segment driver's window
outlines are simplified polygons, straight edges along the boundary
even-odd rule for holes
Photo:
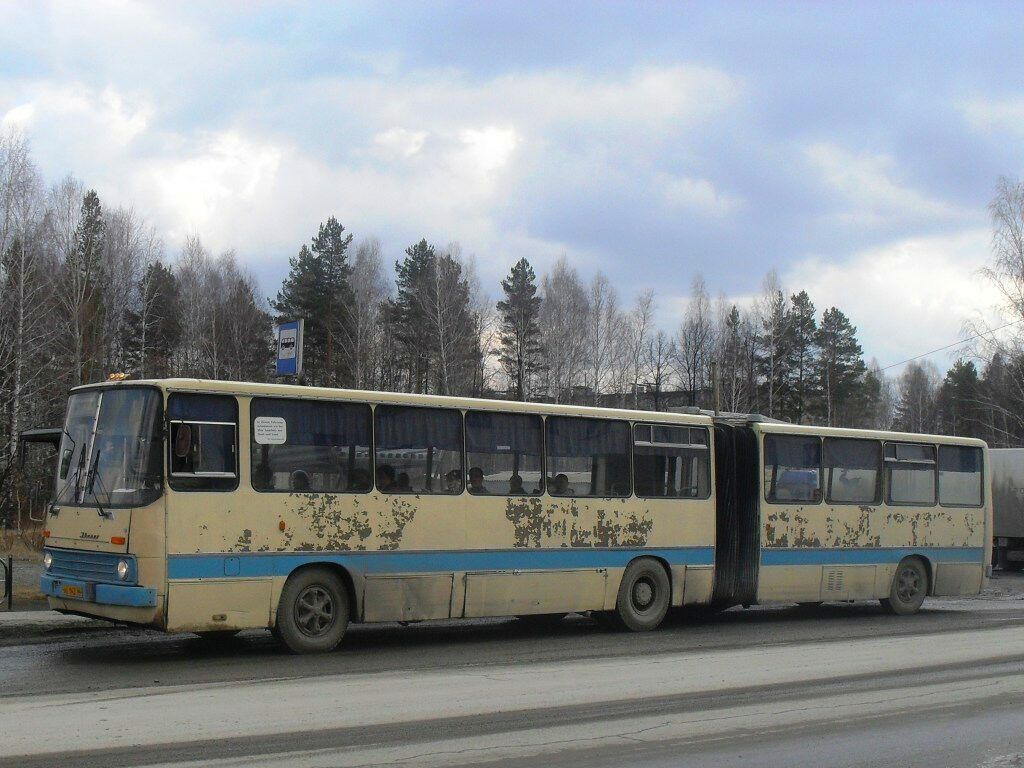
[[[170,485],[176,490],[230,490],[236,488],[238,479],[237,434],[238,413],[237,403],[233,397],[218,395],[172,394],[168,403]]]

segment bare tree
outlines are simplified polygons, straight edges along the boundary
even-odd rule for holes
[[[564,255],[556,263],[550,272],[543,277],[541,283],[542,300],[539,317],[546,368],[547,394],[556,402],[563,402],[571,399],[575,387],[581,383],[587,362],[587,322],[590,309],[587,294],[580,281],[577,271],[569,265]]]
[[[654,410],[661,410],[663,403],[663,394],[669,385],[672,362],[676,355],[674,342],[664,331],[658,330],[649,340],[646,358],[648,379],[653,399]]]
[[[588,331],[587,335],[590,361],[589,379],[594,403],[598,404],[619,359],[622,339],[622,320],[619,312],[617,293],[606,276],[602,272],[598,272],[591,281],[589,293]]]
[[[910,362],[899,379],[898,388],[898,397],[895,408],[895,428],[906,432],[925,433],[933,433],[937,431],[937,398],[940,379],[938,371],[932,362],[926,361],[922,363]]]
[[[628,382],[633,408],[640,408],[640,389],[645,377],[647,352],[650,344],[654,321],[654,291],[648,290],[636,297],[632,310],[625,315],[623,325],[624,369]]]
[[[1024,412],[1016,405],[1024,400],[1024,378],[1018,375],[1000,375],[1007,369],[1019,369],[1024,359],[1024,183],[1002,176],[997,183],[996,194],[989,206],[993,226],[992,243],[993,259],[989,266],[981,270],[982,276],[995,288],[1000,299],[996,307],[997,319],[992,324],[982,320],[966,323],[964,331],[977,338],[972,345],[973,353],[998,380],[987,390],[985,410],[989,412],[993,435],[1002,440],[1007,434],[1024,432]]]
[[[348,335],[342,339],[350,360],[355,386],[365,389],[372,389],[377,382],[378,358],[380,352],[383,308],[390,295],[390,287],[384,273],[384,265],[380,242],[373,237],[357,243],[351,265],[350,283],[352,290],[352,302],[346,309],[350,316],[350,321],[344,325]]]
[[[694,277],[691,287],[691,295],[682,321],[677,334],[675,348],[675,363],[680,380],[689,393],[689,405],[697,405],[701,392],[707,388],[710,380],[710,365],[715,344],[714,322],[711,313],[710,301],[704,279],[699,274]]]

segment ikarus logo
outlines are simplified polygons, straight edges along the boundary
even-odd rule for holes
[[[83,531],[80,534],[80,539],[98,540],[100,535]]]

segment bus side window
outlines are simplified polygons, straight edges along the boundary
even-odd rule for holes
[[[462,454],[463,450],[463,428],[461,411],[452,409],[379,405],[375,409],[375,472],[377,489],[385,493],[458,494],[464,490]]]
[[[553,496],[604,497],[628,497],[631,493],[630,462],[630,431],[628,422],[572,417],[551,416],[546,419],[548,493]]]
[[[473,495],[539,495],[543,488],[543,420],[539,415],[473,411],[466,413],[467,489]]]
[[[934,505],[936,501],[936,470],[935,445],[929,445],[902,443],[886,443],[884,449],[888,492],[887,499],[888,504],[927,505]]]
[[[174,490],[231,490],[237,487],[238,473],[237,429],[238,411],[236,399],[230,396],[174,393],[170,395],[168,403],[170,484]]]
[[[345,493],[368,492],[372,486],[370,468],[371,409],[370,405],[281,398],[255,398],[250,403],[252,485],[255,490],[303,493]]]
[[[873,440],[837,438],[824,438],[824,461],[826,500],[834,504],[879,504],[881,499],[881,477],[882,455],[881,443]]]
[[[791,435],[766,435],[764,442],[764,471],[765,497],[769,502],[786,503],[819,503],[821,499],[821,443],[820,438]]]
[[[633,458],[635,491],[638,496],[707,499],[710,495],[710,465],[708,432],[706,428],[665,425],[637,424],[634,428]]]
[[[945,506],[981,506],[983,502],[982,463],[982,450],[976,447],[943,445],[939,447],[939,503]]]

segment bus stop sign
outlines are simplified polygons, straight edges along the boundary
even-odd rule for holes
[[[275,328],[275,332],[277,348],[276,363],[276,375],[282,377],[300,377],[302,369],[302,349],[304,321],[300,319],[282,323]]]

